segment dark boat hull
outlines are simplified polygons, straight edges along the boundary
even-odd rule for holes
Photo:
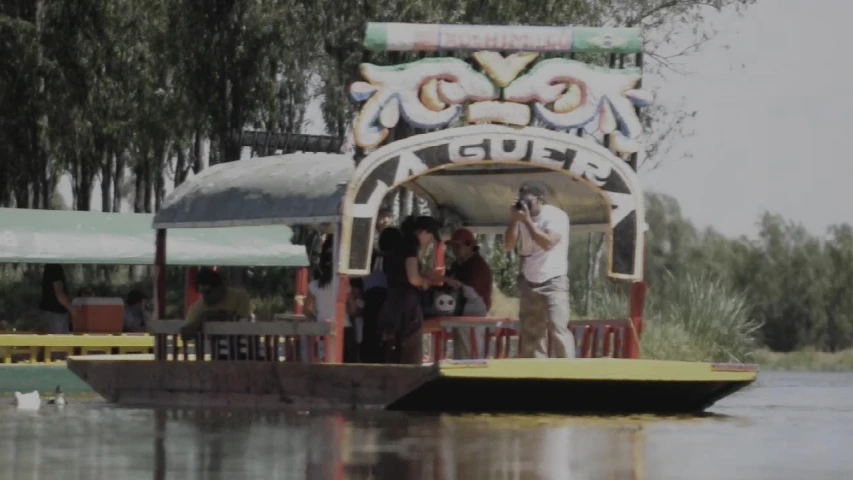
[[[69,358],[69,368],[109,402],[139,406],[234,407],[310,410],[330,409],[335,410],[383,409],[410,411],[483,412],[641,413],[677,414],[702,412],[719,400],[752,383],[758,374],[755,366],[737,366],[701,363],[611,359],[541,360],[522,359],[443,363],[418,366],[392,365],[271,363],[251,362],[158,362],[145,356],[92,356]]]

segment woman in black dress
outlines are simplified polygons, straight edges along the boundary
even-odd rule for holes
[[[438,223],[433,217],[421,216],[403,222],[401,227],[403,238],[398,247],[384,261],[387,284],[387,297],[382,306],[378,320],[379,331],[388,348],[387,363],[412,364],[421,364],[423,360],[421,331],[423,325],[422,292],[429,287],[434,275],[421,271],[420,256],[430,243],[440,241],[438,233]]]

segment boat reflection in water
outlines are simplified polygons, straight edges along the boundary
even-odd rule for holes
[[[0,450],[7,452],[5,465],[11,465],[12,478],[53,478],[60,471],[62,479],[121,479],[246,478],[331,480],[338,479],[519,479],[590,478],[643,479],[643,432],[639,422],[571,417],[517,416],[419,416],[382,412],[354,415],[298,415],[291,413],[261,413],[249,414],[204,410],[141,410],[73,405],[60,410],[43,408],[39,413],[24,414],[13,409],[0,409]]]
[[[155,478],[168,478],[165,471],[188,475],[199,472],[262,475],[266,478],[345,479],[519,479],[598,478],[643,479],[642,428],[636,421],[620,424],[604,420],[550,417],[462,416],[411,416],[382,413],[354,416],[333,415],[296,417],[282,414],[260,414],[250,417],[194,411],[168,412],[156,412],[160,428],[183,424],[192,425],[196,432],[194,442],[172,437],[168,431],[160,430],[155,435]]]
[[[345,459],[347,478],[367,478],[371,472],[376,478],[503,479],[607,478],[642,479],[642,431],[639,425],[615,426],[619,424],[552,417],[497,417],[471,416],[423,419],[415,425],[379,429],[377,433],[366,429],[354,429],[353,442],[344,445],[351,457]],[[370,447],[381,449],[374,453]],[[379,439],[369,438],[375,434]]]

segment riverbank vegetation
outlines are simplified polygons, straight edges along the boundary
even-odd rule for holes
[[[757,238],[728,238],[710,229],[700,231],[682,215],[675,200],[660,194],[647,195],[649,217],[647,275],[649,286],[641,346],[644,357],[666,359],[755,362],[769,369],[853,370],[853,322],[849,306],[853,293],[853,251],[853,234],[849,225],[832,226],[826,236],[812,236],[800,226],[768,213],[760,218]],[[606,251],[597,253],[599,238],[575,234],[570,251],[570,267],[572,318],[618,318],[627,315],[626,285],[608,280],[602,273]],[[21,328],[32,327],[33,310],[39,301],[39,267],[0,266],[0,319]],[[229,281],[245,286],[253,296],[253,307],[260,320],[293,308],[293,270],[264,268],[237,272]],[[497,291],[492,315],[515,316],[519,305],[514,293],[518,269],[517,259],[498,248],[501,238],[482,238],[482,252],[492,265]],[[150,292],[151,285],[147,281],[133,282],[130,269],[119,267],[72,267],[69,274],[72,292],[82,286],[91,287],[96,295],[122,296],[136,284]],[[169,318],[181,317],[184,272],[178,268],[169,268]],[[138,278],[149,278],[143,270]]]

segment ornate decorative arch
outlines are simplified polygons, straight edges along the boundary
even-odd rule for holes
[[[620,158],[591,139],[536,127],[516,128],[498,125],[474,125],[418,135],[391,143],[376,150],[360,162],[348,184],[342,205],[342,232],[339,271],[344,274],[360,276],[369,273],[369,260],[372,249],[376,215],[382,200],[388,191],[418,177],[455,166],[477,164],[505,164],[532,165],[562,173],[585,183],[600,194],[603,202],[610,206],[609,225],[609,277],[637,281],[643,278],[643,235],[645,224],[642,189],[636,173]]]

